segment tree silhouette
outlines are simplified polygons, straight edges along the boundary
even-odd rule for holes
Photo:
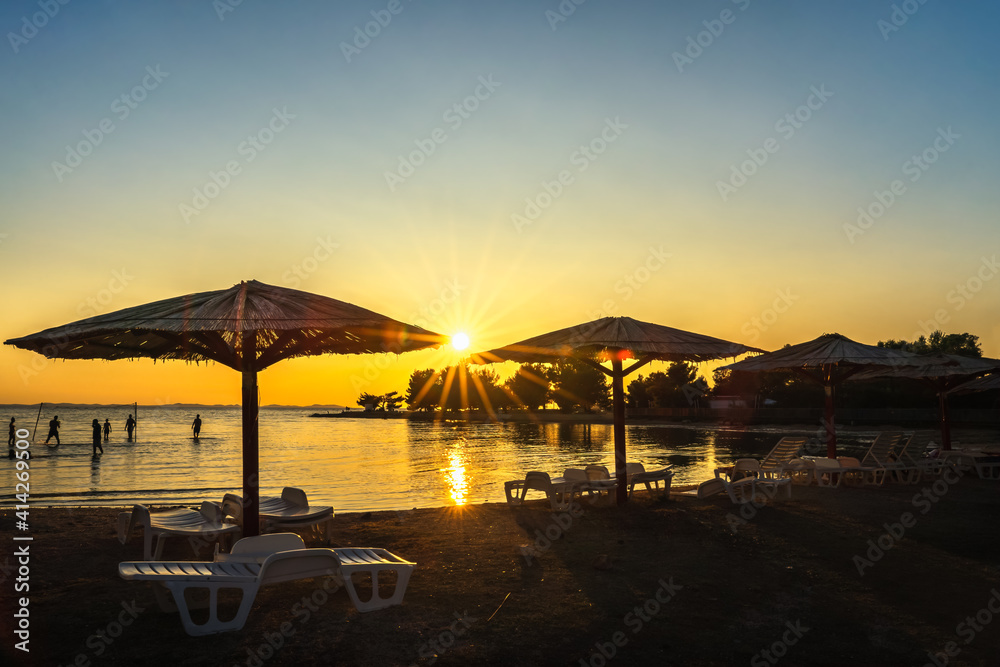
[[[404,399],[395,391],[390,391],[382,397],[382,401],[384,409],[389,412],[397,412],[401,406]]]
[[[440,378],[435,376],[434,369],[414,370],[409,379],[408,386],[404,398],[410,410],[418,410],[427,411],[434,410],[440,402],[441,396],[441,385]]]
[[[553,366],[549,376],[553,383],[552,399],[562,411],[567,412],[578,406],[588,413],[592,412],[595,406],[603,407],[610,404],[608,379],[606,375],[597,369],[587,364],[570,359]]]
[[[357,404],[365,409],[366,412],[375,411],[381,407],[383,400],[383,396],[372,394],[364,391],[357,400]]]
[[[548,402],[550,394],[550,371],[541,364],[522,364],[511,378],[507,380],[506,387],[521,404],[530,410],[545,406]]]
[[[937,329],[927,337],[922,335],[912,342],[891,339],[877,342],[878,347],[894,349],[900,349],[917,354],[952,354],[971,357],[982,357],[982,351],[979,341],[979,337],[969,333],[953,334],[946,334]]]
[[[656,371],[645,377],[639,376],[628,385],[628,404],[632,407],[691,407],[697,405],[697,398],[709,392],[707,381],[697,375],[697,366],[688,362],[673,362],[668,365],[666,372]]]

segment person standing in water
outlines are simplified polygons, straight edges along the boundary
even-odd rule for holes
[[[133,438],[133,432],[136,426],[136,422],[131,414],[129,414],[125,426],[127,433],[127,437],[129,442],[131,442]]]
[[[194,439],[199,437],[202,424],[202,420],[200,418],[200,414],[196,414],[196,418],[194,420],[192,424],[193,435]]]
[[[8,446],[9,448],[9,458],[14,460],[15,456],[15,418],[11,417],[9,428]]]
[[[98,419],[94,419],[92,423],[93,435],[93,456],[98,456],[98,449],[100,449],[100,453],[103,454],[103,448],[101,443],[102,437],[102,428]]]
[[[48,444],[51,438],[55,437],[58,446],[60,442],[58,430],[61,427],[61,423],[58,418],[58,415],[55,415],[53,419],[49,423],[49,430],[48,435],[44,444]]]
[[[109,419],[106,419],[103,428],[103,437],[104,441],[109,441],[109,436],[112,430]]]

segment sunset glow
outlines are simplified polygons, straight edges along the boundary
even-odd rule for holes
[[[558,3],[402,3],[390,26],[373,23],[373,6],[356,3],[233,3],[219,16],[213,3],[71,3],[40,28],[29,24],[38,2],[4,2],[0,21],[14,37],[0,66],[7,89],[0,187],[5,213],[0,229],[4,340],[161,299],[229,287],[250,279],[336,298],[454,338],[435,351],[294,358],[261,373],[261,403],[354,405],[360,393],[403,392],[414,369],[442,370],[464,356],[605,316],[623,315],[770,350],[835,331],[863,343],[925,335],[934,329],[978,335],[985,356],[1000,356],[996,173],[1000,173],[1000,138],[994,112],[1000,100],[992,64],[1000,61],[993,4],[912,3],[917,12],[896,26],[890,6],[859,2],[794,4],[724,0],[721,4],[639,2],[625,13],[612,3],[565,4],[573,14],[558,14]],[[61,361],[2,345],[0,352],[0,402],[239,403],[239,376],[215,363]],[[494,367],[507,378],[514,365]]]

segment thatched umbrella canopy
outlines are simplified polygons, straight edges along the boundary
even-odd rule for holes
[[[980,376],[1000,370],[1000,360],[949,354],[937,354],[933,355],[921,355],[920,365],[876,368],[860,372],[850,379],[859,381],[889,377],[914,379],[922,382],[932,388],[938,396],[939,404],[939,416],[943,450],[951,450],[950,421],[947,397],[950,391]]]
[[[277,287],[251,280],[223,290],[190,294],[104,314],[4,342],[10,345],[40,353],[49,358],[78,359],[182,359],[188,361],[215,361],[242,373],[243,437],[243,489],[246,503],[244,529],[248,535],[257,533],[259,483],[258,478],[257,373],[275,363],[288,358],[324,354],[400,353],[439,345],[446,339],[442,336],[348,303],[301,291]]]
[[[834,422],[833,390],[835,386],[865,369],[919,365],[921,357],[904,351],[877,347],[856,342],[840,334],[822,334],[816,339],[751,358],[723,367],[732,371],[757,372],[779,370],[793,370],[823,385],[825,393],[825,425],[827,436],[827,456],[836,459],[836,434]]]
[[[624,378],[651,361],[704,361],[737,356],[747,352],[762,351],[741,344],[625,317],[608,317],[545,334],[503,347],[473,355],[472,362],[481,364],[505,361],[553,363],[563,358],[573,358],[588,364],[611,377],[614,412],[615,466],[617,482],[617,503],[622,504],[627,500],[626,477],[626,455],[624,421]],[[623,369],[623,360],[636,359],[627,369]],[[601,364],[606,361],[612,362],[610,371]]]
[[[948,393],[957,395],[976,392],[1000,389],[1000,372],[994,372],[994,373],[968,381],[951,389]]]

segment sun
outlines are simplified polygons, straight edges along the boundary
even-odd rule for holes
[[[468,348],[470,344],[470,337],[464,332],[459,331],[451,336],[451,346],[457,351],[462,351]]]

